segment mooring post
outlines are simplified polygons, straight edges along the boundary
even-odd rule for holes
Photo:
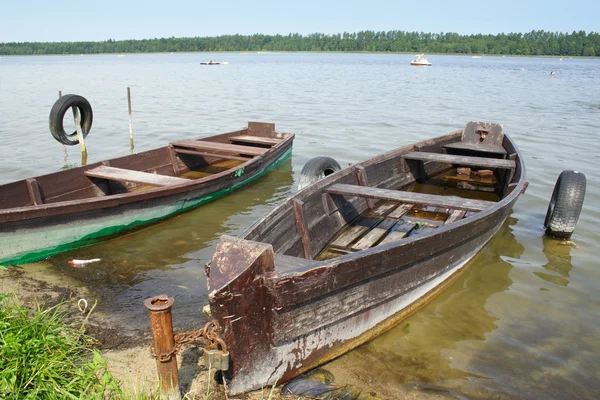
[[[65,164],[67,164],[67,159],[68,155],[67,150],[65,144],[62,144],[63,150],[64,148],[65,156]],[[59,98],[62,97],[62,92],[60,89],[58,92],[58,96]]]
[[[130,87],[127,87],[128,108],[129,122],[130,145],[131,146],[130,150],[133,151],[134,147],[133,131],[132,126],[132,111],[131,100]]]
[[[175,341],[173,331],[171,310],[174,303],[174,298],[164,295],[160,295],[152,298],[146,299],[143,304],[150,311],[150,320],[153,339],[153,350],[156,360],[158,375],[160,381],[163,398],[170,400],[180,400],[181,396],[179,388],[177,361],[175,351]]]
[[[72,108],[77,135],[78,140],[82,154],[82,165],[85,165],[87,160],[87,150],[85,145],[84,140],[80,119],[79,110],[75,105]]]

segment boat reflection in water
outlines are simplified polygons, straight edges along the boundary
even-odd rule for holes
[[[430,303],[387,333],[324,366],[335,375],[337,384],[353,383],[368,392],[373,391],[384,399],[405,398],[412,391],[417,398],[427,392],[437,394],[454,391],[471,396],[471,387],[477,388],[485,380],[469,367],[473,353],[485,347],[486,335],[498,328],[498,318],[488,312],[487,305],[494,295],[508,290],[512,283],[509,273],[513,267],[505,258],[518,259],[525,250],[512,233],[511,226],[516,225],[517,219],[510,215],[498,232],[460,277],[449,287]],[[465,385],[466,379],[474,384]]]
[[[581,306],[572,295],[573,289],[566,288],[574,269],[571,259],[572,247],[564,242],[540,237],[543,244],[541,251],[525,248],[514,234],[530,227],[526,216],[517,232],[517,220],[514,215],[509,217],[499,231],[460,278],[430,303],[389,332],[324,366],[334,374],[338,385],[352,383],[385,399],[408,398],[431,398],[429,394],[440,397],[489,399],[528,398],[534,399],[597,398],[597,369],[590,368],[597,361],[597,353],[591,345],[598,338],[593,319],[582,321],[576,309]],[[548,261],[544,265],[542,251]],[[577,340],[588,345],[576,344]]]

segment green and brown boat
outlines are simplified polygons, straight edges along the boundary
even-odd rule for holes
[[[136,228],[156,222],[199,206],[231,192],[259,178],[291,156],[294,134],[276,132],[272,123],[249,122],[246,129],[194,140],[177,140],[163,147],[88,165],[0,185],[0,265],[5,266],[37,261],[61,252],[86,246]]]

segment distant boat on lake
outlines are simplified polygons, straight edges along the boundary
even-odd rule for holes
[[[201,62],[200,65],[225,65],[229,64],[228,62],[224,62],[212,61],[212,60],[208,62]]]
[[[417,66],[430,66],[433,64],[432,63],[428,61],[427,57],[423,54],[419,55],[416,55],[417,58],[411,61],[410,65]]]

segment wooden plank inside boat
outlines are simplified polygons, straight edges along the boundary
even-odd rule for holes
[[[343,184],[333,184],[324,190],[328,193],[352,196],[361,196],[379,199],[427,205],[472,211],[481,211],[494,205],[494,202],[461,198],[455,197],[434,195],[385,189]]]
[[[184,147],[199,150],[205,150],[218,151],[231,154],[263,155],[270,149],[250,146],[237,145],[224,143],[211,142],[198,140],[180,140],[170,143],[176,147]]]
[[[277,144],[282,140],[277,138],[260,137],[248,135],[242,135],[230,137],[230,142],[234,143],[237,142],[247,143],[254,144],[267,145],[272,146]]]
[[[346,230],[337,238],[331,243],[331,247],[342,249],[346,248],[353,242],[360,237],[366,232],[379,222],[379,219],[373,218],[368,218],[358,217],[361,219],[357,223]]]
[[[464,217],[466,213],[466,211],[462,210],[456,210],[452,212],[448,218],[444,223],[446,225],[454,222]]]
[[[509,160],[492,158],[463,156],[456,155],[422,152],[410,152],[402,156],[405,160],[417,160],[425,162],[430,161],[441,162],[466,166],[472,166],[490,168],[515,169],[516,165],[515,160]]]
[[[164,186],[181,184],[190,182],[189,180],[175,177],[160,175],[144,172],[104,166],[100,166],[93,169],[88,170],[84,173],[90,177],[121,181],[138,183],[156,186]]]
[[[376,205],[378,206],[373,210],[368,212],[366,216],[360,216],[350,225],[349,229],[344,230],[330,245],[330,249],[343,252],[344,254],[350,252],[348,248],[352,243],[361,237],[364,233],[369,231],[373,227],[381,222],[382,218],[392,211],[397,205],[397,203],[390,202],[387,202]],[[322,253],[318,259],[324,259]]]
[[[403,204],[397,207],[397,208],[387,215],[388,218],[391,218],[398,219],[408,212],[415,205],[411,204]]]
[[[249,158],[238,156],[229,155],[213,153],[208,152],[204,152],[196,150],[184,149],[178,148],[174,148],[174,152],[178,153],[204,157],[211,157],[221,159],[230,159],[234,160],[245,161],[249,160]]]
[[[477,143],[461,142],[457,142],[448,144],[442,146],[447,149],[467,150],[468,151],[486,153],[502,155],[506,155],[507,151],[500,145],[486,145]]]
[[[396,224],[390,232],[378,245],[382,245],[401,240],[405,238],[411,231],[415,226],[412,222],[406,221],[401,220]]]
[[[355,251],[363,250],[371,247],[378,241],[395,225],[396,221],[389,219],[385,219],[378,224],[365,235],[357,242],[350,248]]]

